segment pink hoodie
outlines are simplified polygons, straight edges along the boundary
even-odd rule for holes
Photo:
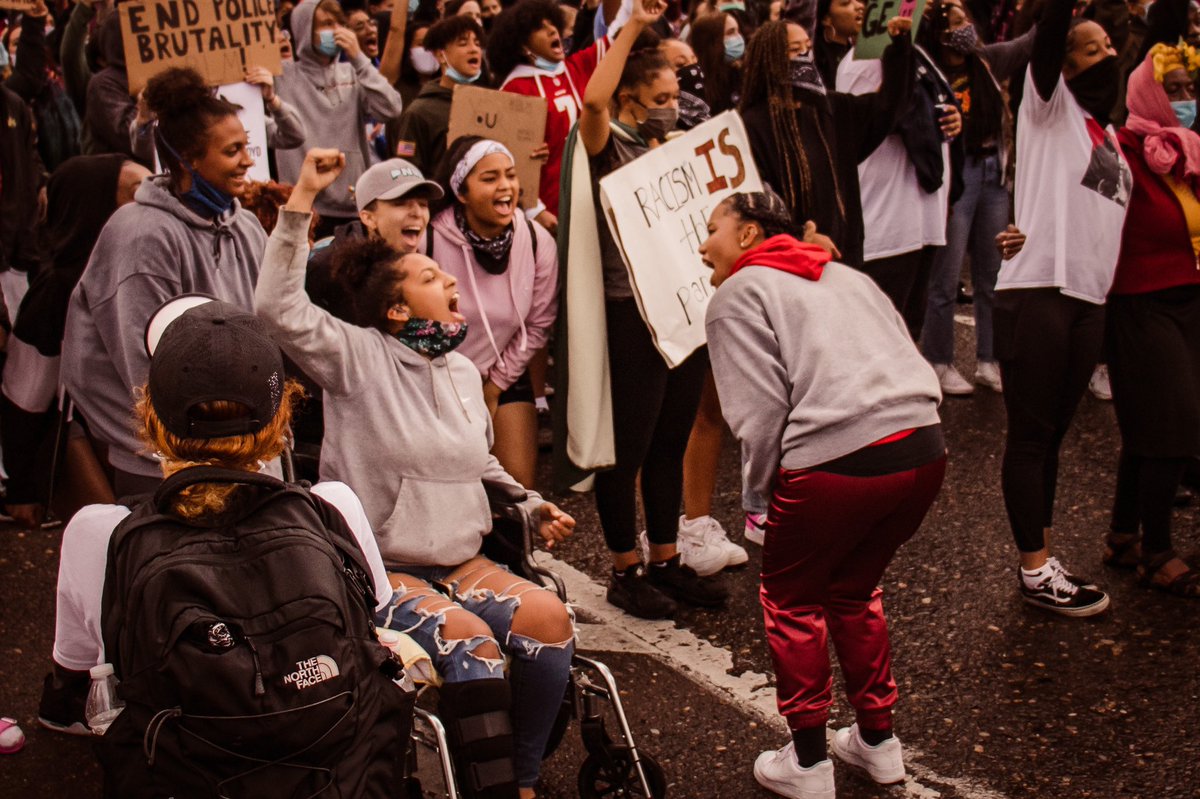
[[[433,237],[432,256],[443,270],[457,278],[460,298],[458,309],[466,318],[469,327],[467,338],[457,350],[472,361],[485,379],[489,379],[502,389],[507,389],[521,376],[535,352],[545,345],[556,317],[558,266],[555,239],[536,222],[532,227],[539,239],[535,259],[530,225],[517,213],[508,268],[500,275],[491,275],[476,263],[472,249],[455,222],[453,208],[446,208],[433,219],[430,226]]]

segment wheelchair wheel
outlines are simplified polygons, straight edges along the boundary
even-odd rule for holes
[[[665,773],[659,764],[648,754],[639,753],[640,761],[651,790],[650,797],[646,796],[633,763],[626,753],[613,752],[610,767],[594,755],[588,755],[579,772],[577,786],[581,799],[599,799],[603,797],[627,797],[641,799],[662,799],[666,796],[667,788]]]

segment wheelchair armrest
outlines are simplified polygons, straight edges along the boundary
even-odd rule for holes
[[[519,487],[498,481],[482,480],[489,504],[494,511],[499,507],[517,505],[525,501],[528,497],[528,492]]]

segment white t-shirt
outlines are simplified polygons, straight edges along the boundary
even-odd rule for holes
[[[99,504],[85,507],[74,515],[64,531],[61,552],[57,591],[56,625],[53,658],[59,665],[74,671],[85,671],[103,662],[103,644],[101,628],[101,606],[109,540],[116,527],[131,511],[126,506]],[[311,491],[330,503],[342,514],[355,537],[369,567],[374,585],[378,611],[391,600],[392,591],[379,549],[360,501],[346,483],[324,482],[313,486]]]
[[[1114,278],[1122,230],[1133,180],[1111,126],[1104,129],[1078,105],[1061,76],[1049,101],[1041,100],[1029,71],[1018,116],[1015,198],[1016,225],[1028,237],[1021,253],[1001,266],[996,289],[1057,287],[1066,295],[1102,305]]]
[[[864,230],[864,261],[871,261],[917,251],[924,246],[945,246],[951,178],[949,143],[942,144],[943,178],[941,187],[933,193],[926,193],[918,182],[916,171],[898,134],[892,134],[858,167]],[[837,73],[837,91],[857,95],[877,92],[883,84],[881,60],[855,60],[852,52],[842,60]]]

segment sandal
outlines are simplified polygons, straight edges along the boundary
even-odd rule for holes
[[[1200,570],[1190,567],[1165,583],[1156,579],[1164,566],[1168,563],[1179,558],[1173,550],[1168,550],[1143,560],[1137,569],[1139,581],[1141,585],[1178,597],[1187,598],[1200,598]]]
[[[1142,562],[1142,555],[1140,543],[1140,536],[1136,533],[1121,533],[1113,531],[1105,537],[1105,550],[1102,561],[1105,565],[1115,568],[1127,570],[1133,570],[1138,569]]]

